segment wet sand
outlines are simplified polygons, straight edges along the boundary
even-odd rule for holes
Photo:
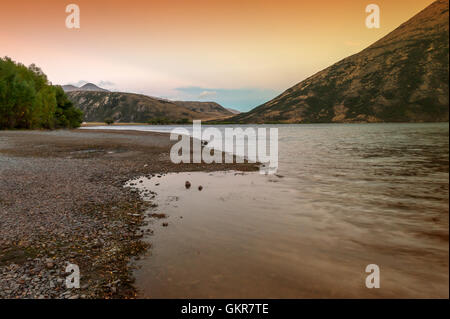
[[[141,239],[140,226],[144,223],[143,216],[147,205],[138,195],[122,187],[126,181],[137,176],[175,171],[236,169],[255,170],[255,165],[211,165],[197,164],[173,165],[168,154],[171,143],[166,134],[130,131],[113,132],[105,131],[58,130],[54,131],[0,131],[0,298],[129,298],[135,296],[129,258],[141,254],[148,247]],[[81,274],[81,289],[76,291],[66,289],[63,283],[66,261],[79,265]]]

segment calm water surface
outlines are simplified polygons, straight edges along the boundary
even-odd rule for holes
[[[168,174],[161,177],[143,178],[137,187],[155,191],[156,212],[168,214],[166,219],[149,218],[149,226],[154,232],[147,240],[153,244],[149,254],[139,261],[135,276],[141,297],[164,298],[232,298],[389,297],[448,297],[449,282],[448,278],[449,128],[447,124],[352,124],[279,126],[279,169],[277,175],[266,176],[255,173],[244,174],[233,172]],[[381,289],[365,288],[365,266],[377,263],[381,272]],[[190,190],[184,188],[186,179],[193,183]],[[122,127],[120,129],[140,129],[136,127]],[[202,191],[197,190],[198,184],[204,187]],[[146,131],[155,127],[143,126]],[[155,128],[164,131],[171,127]]]

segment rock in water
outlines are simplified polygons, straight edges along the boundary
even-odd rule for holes
[[[191,186],[191,183],[188,181],[185,182],[185,186],[188,190]]]

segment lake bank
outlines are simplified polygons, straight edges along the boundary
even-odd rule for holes
[[[139,196],[123,186],[126,181],[137,176],[176,171],[237,169],[254,170],[254,165],[237,164],[233,165],[218,164],[208,165],[202,164],[176,165],[171,163],[168,152],[171,144],[166,134],[148,132],[124,131],[119,132],[74,130],[70,131],[0,131],[0,215],[1,232],[0,243],[0,297],[5,298],[131,298],[135,296],[129,264],[130,258],[143,252],[148,246],[141,241],[140,227],[144,222],[143,214],[148,206]],[[80,266],[81,280],[81,290],[65,290],[64,280],[66,276],[64,272],[66,261]]]

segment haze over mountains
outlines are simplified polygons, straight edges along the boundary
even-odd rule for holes
[[[421,122],[449,121],[449,89],[448,84],[449,62],[449,1],[441,0],[432,4],[389,34],[362,51],[344,59],[290,88],[272,100],[261,105],[246,113],[242,113],[227,120],[239,123],[255,123],[274,122],[297,123],[338,122]]]

